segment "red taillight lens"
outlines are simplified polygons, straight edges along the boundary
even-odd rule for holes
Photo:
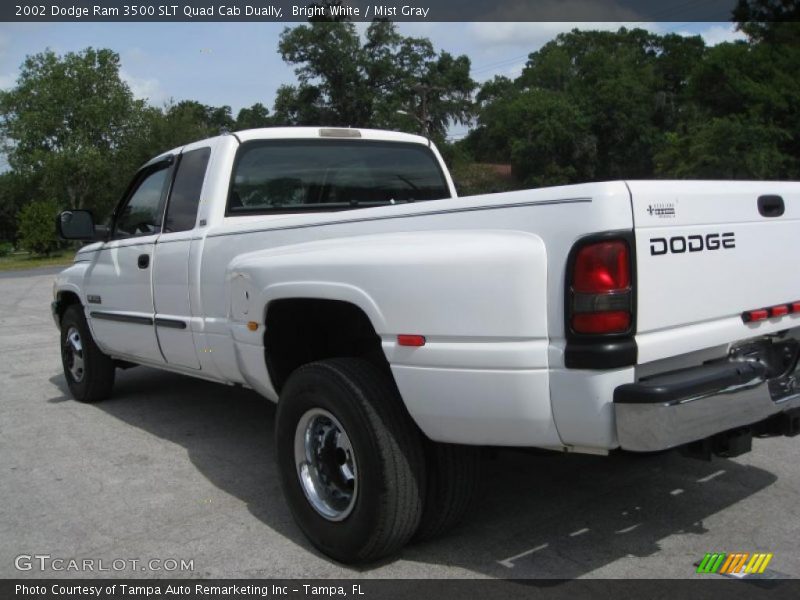
[[[780,317],[789,314],[789,307],[786,305],[780,305],[769,308],[770,317]]]
[[[578,293],[585,293],[592,294],[623,290],[630,286],[630,265],[628,245],[622,241],[609,241],[590,244],[580,249],[576,257],[573,278],[573,290]]]
[[[743,317],[745,322],[754,322],[766,320],[769,316],[769,311],[766,309],[758,309],[756,310],[748,311],[744,313]]]
[[[577,250],[573,264],[570,286],[571,300],[571,312],[568,323],[574,333],[590,335],[627,333],[631,329],[633,321],[632,311],[631,252],[628,243],[623,240],[606,240],[585,244]]]
[[[625,311],[611,311],[609,312],[581,313],[573,315],[572,323],[573,329],[577,332],[587,334],[598,334],[620,332],[624,332],[630,327],[631,321],[631,316],[629,312]]]
[[[794,301],[789,303],[774,306],[767,308],[758,309],[746,311],[742,313],[742,320],[746,323],[758,322],[773,318],[780,318],[790,314],[800,313],[800,301]]]

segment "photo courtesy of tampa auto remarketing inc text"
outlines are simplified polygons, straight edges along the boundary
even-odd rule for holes
[[[449,600],[628,598],[798,598],[800,594],[800,4],[797,0],[224,0],[13,0],[0,13],[0,600],[278,599]]]

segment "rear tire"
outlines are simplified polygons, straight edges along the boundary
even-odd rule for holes
[[[95,343],[92,337],[81,305],[75,304],[67,308],[61,319],[61,350],[63,370],[70,391],[75,399],[81,402],[91,403],[100,401],[109,397],[112,391],[115,377],[115,366],[113,360],[102,352]]]
[[[427,474],[427,488],[423,513],[418,529],[413,538],[415,542],[426,541],[442,535],[458,525],[468,513],[475,499],[479,481],[481,451],[480,447],[441,443],[426,440],[425,447]]]
[[[296,522],[315,547],[335,560],[345,563],[368,562],[390,555],[404,546],[417,530],[422,513],[425,481],[425,468],[421,435],[406,410],[391,378],[373,364],[361,359],[341,358],[311,363],[298,368],[289,378],[283,389],[277,411],[275,437],[277,462],[284,493]]]

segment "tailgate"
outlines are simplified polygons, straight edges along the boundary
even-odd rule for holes
[[[743,312],[800,301],[800,278],[797,247],[800,240],[800,183],[708,181],[628,181],[631,193],[636,242],[637,336],[638,362],[642,363],[800,326],[800,312],[745,324]]]

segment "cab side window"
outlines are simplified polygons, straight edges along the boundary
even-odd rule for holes
[[[167,207],[164,229],[164,233],[192,230],[195,225],[203,183],[210,155],[210,148],[205,147],[187,152],[181,155]]]
[[[170,169],[167,164],[143,176],[116,219],[113,239],[118,239],[155,234],[160,231],[163,205],[162,200]]]

